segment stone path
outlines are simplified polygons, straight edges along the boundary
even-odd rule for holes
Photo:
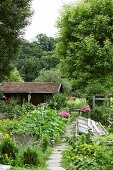
[[[72,137],[73,135],[73,131],[75,131],[75,127],[76,123],[74,120],[71,124],[66,127],[64,136],[61,144],[55,147],[52,152],[49,158],[46,163],[47,163],[48,169],[51,170],[66,170],[62,167],[61,166],[62,152],[64,149],[65,151],[67,147],[68,147],[65,141],[65,138],[68,137]]]
[[[62,156],[62,151],[66,149],[67,146],[66,145],[62,143],[61,145],[56,146],[53,150],[53,151],[50,156],[48,161],[47,162],[47,163],[49,170],[64,170],[66,169],[62,168],[60,164]]]

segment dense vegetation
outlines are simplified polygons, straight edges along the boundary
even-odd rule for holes
[[[52,147],[59,142],[64,132],[64,129],[68,121],[68,119],[62,116],[56,111],[45,105],[43,105],[36,107],[29,103],[23,104],[22,106],[18,105],[13,102],[12,104],[5,104],[4,102],[0,102],[0,125],[1,123],[0,130],[0,163],[5,164],[9,164],[15,167],[27,167],[31,167],[35,169],[40,168],[44,169],[46,166],[45,162],[47,158],[50,153]]]
[[[3,77],[9,74],[11,69],[13,66],[13,62],[18,50],[20,42],[20,36],[22,35],[22,31],[28,23],[29,22],[29,18],[31,14],[30,7],[31,0],[15,0],[5,0],[0,2],[0,75],[0,81],[1,81],[5,78]]]
[[[100,94],[103,88],[108,89],[112,86],[113,74],[112,70],[113,64],[113,35],[112,37],[113,31],[113,0],[87,0],[89,1],[84,0],[79,2],[78,4],[74,4],[64,7],[62,11],[61,16],[58,22],[59,33],[58,42],[56,48],[56,53],[60,60],[62,73],[66,75],[67,77],[71,79],[74,89],[82,92],[83,93],[89,89],[94,90],[94,93],[98,92],[99,90],[95,91],[95,87],[102,87]],[[95,85],[94,89],[93,88],[94,84]]]
[[[112,170],[113,168],[113,163],[112,159],[113,151],[113,146],[107,146],[107,142],[108,140],[112,140],[113,136],[113,135],[105,137],[98,137],[95,139],[90,137],[90,131],[89,134],[85,135],[83,135],[79,138],[72,137],[74,138],[69,139],[70,148],[64,152],[63,156],[63,160],[62,163],[66,169],[67,170],[105,170]]]
[[[21,46],[20,51],[18,54],[17,59],[15,62],[15,65],[20,73],[21,76],[23,77],[24,81],[33,81],[38,77],[41,70],[49,70],[55,68],[56,66],[59,62],[59,60],[53,56],[53,51],[55,47],[55,39],[51,37],[48,37],[44,34],[38,34],[33,42],[30,42],[23,40],[23,42]]]

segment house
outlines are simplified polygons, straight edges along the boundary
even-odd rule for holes
[[[61,84],[48,82],[2,82],[4,83],[0,83],[0,92],[4,94],[4,96],[8,98],[10,100],[12,98],[13,98],[17,101],[21,103],[28,102],[29,100],[32,104],[37,105],[41,103],[47,102],[46,101],[50,98],[51,98],[53,94],[60,92],[63,92],[63,89]]]

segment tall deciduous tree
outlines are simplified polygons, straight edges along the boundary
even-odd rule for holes
[[[49,37],[45,34],[41,34],[43,33],[39,34],[38,34],[35,39],[36,39],[36,40],[38,44],[39,45],[40,45],[43,50],[46,51],[50,51],[54,50],[55,46],[55,39],[53,37]]]
[[[15,57],[19,46],[20,40],[20,35],[22,35],[23,28],[29,23],[29,19],[28,19],[31,14],[30,8],[30,4],[31,0],[1,0],[0,3],[0,82],[4,77],[4,76],[9,74],[12,66],[12,61],[13,61]]]
[[[94,81],[98,80],[97,82],[104,85],[109,87],[113,82],[113,25],[113,0],[85,0],[77,4],[68,6],[66,6],[62,12],[61,17],[58,22],[59,32],[59,36],[56,51],[57,56],[61,59],[61,69],[65,75],[72,79],[75,89],[83,89],[88,86],[88,84],[93,85]]]
[[[40,70],[44,69],[45,70],[50,70],[51,68],[55,68],[56,66],[59,62],[58,58],[55,58],[53,55],[53,51],[55,47],[55,39],[51,37],[48,37],[44,34],[38,34],[33,42],[29,42],[24,40],[20,49],[20,51],[18,54],[18,59],[17,59],[15,64],[20,73],[26,82],[27,81],[31,81],[35,80],[36,77],[38,77]]]

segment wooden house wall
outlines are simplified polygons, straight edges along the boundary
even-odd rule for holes
[[[31,95],[30,99],[31,97],[30,101],[33,105],[37,105],[41,103],[43,103],[50,99],[52,96],[52,94],[48,94],[38,93],[33,93],[29,95]],[[11,98],[12,98],[17,101],[17,102],[22,104],[23,103],[28,102],[28,95],[30,94],[24,93],[5,93],[4,95],[9,98],[9,102]]]
[[[31,94],[31,103],[35,105],[39,105],[38,104],[46,102],[52,95],[53,94],[45,94],[41,93],[43,94]]]
[[[9,98],[10,101],[11,98],[17,101],[17,103],[22,103],[20,104],[27,102],[28,102],[28,94],[26,93],[5,93],[4,95]]]

